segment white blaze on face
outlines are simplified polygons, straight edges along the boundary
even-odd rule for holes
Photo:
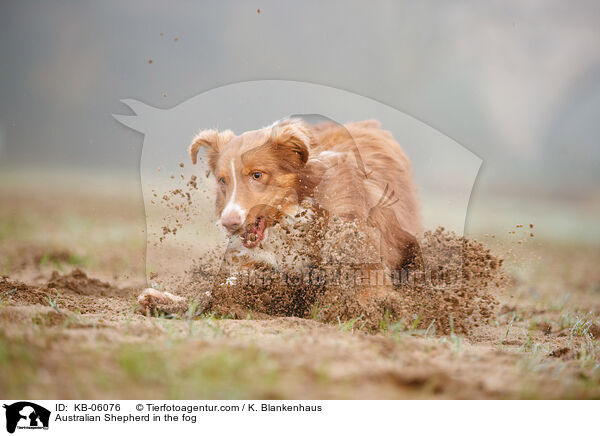
[[[231,195],[228,202],[222,212],[221,217],[221,222],[228,216],[235,214],[239,216],[242,224],[245,222],[247,211],[236,202],[237,188],[237,175],[235,165],[235,158],[231,158],[231,176],[232,180],[233,188]]]

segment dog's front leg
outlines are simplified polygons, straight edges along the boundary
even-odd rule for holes
[[[186,311],[188,307],[188,302],[184,297],[178,296],[166,291],[161,291],[151,288],[146,288],[137,298],[138,307],[137,308],[137,312],[145,315],[160,314],[166,314],[170,315],[175,314],[180,314]]]

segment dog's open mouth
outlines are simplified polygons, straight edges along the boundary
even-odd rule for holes
[[[262,217],[258,217],[254,222],[247,225],[246,230],[241,236],[243,246],[247,248],[253,248],[260,244],[264,240],[266,227],[265,224],[265,219]]]

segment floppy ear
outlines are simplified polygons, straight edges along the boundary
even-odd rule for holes
[[[219,132],[215,129],[208,129],[200,132],[195,136],[188,150],[193,164],[197,164],[197,155],[201,147],[208,147],[208,155],[209,159],[208,162],[210,169],[214,171],[219,152],[222,145],[230,141],[234,137],[234,133],[230,130],[226,130],[222,132]]]
[[[309,157],[309,151],[313,141],[311,133],[308,126],[302,121],[298,119],[286,119],[272,127],[272,142],[276,151],[282,155],[283,159],[297,169],[305,165]]]

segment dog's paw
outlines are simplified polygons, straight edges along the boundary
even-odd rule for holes
[[[175,295],[169,292],[162,292],[152,288],[146,288],[137,298],[138,307],[137,308],[137,312],[145,315],[152,314],[171,314],[179,312],[185,309],[187,306],[185,298]]]

